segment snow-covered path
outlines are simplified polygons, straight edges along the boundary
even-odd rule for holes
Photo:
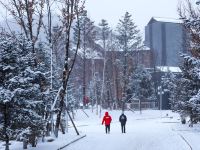
[[[127,134],[122,134],[118,120],[119,114],[120,116],[120,111],[111,111],[110,113],[113,119],[111,126],[111,134],[105,134],[104,130],[104,126],[100,125],[101,121],[95,114],[88,113],[90,114],[90,118],[83,119],[83,113],[82,117],[78,118],[76,122],[79,130],[87,135],[85,138],[69,146],[64,150],[124,150],[182,150],[190,150],[190,148],[184,140],[180,136],[178,133],[172,130],[172,125],[177,123],[175,120],[169,117],[165,117],[167,112],[158,113],[158,111],[144,111],[140,116],[139,112],[131,113],[133,112],[125,112],[128,118],[127,127]],[[78,112],[79,116],[81,116],[81,112]]]
[[[59,138],[52,142],[43,142],[39,141],[37,147],[28,146],[28,150],[55,150],[67,145],[68,144],[86,134],[87,136],[76,142],[64,148],[64,150],[200,150],[200,146],[199,142],[200,136],[200,124],[195,124],[193,128],[188,127],[188,122],[184,125],[180,123],[179,115],[170,111],[147,110],[142,112],[142,114],[136,111],[135,113],[130,112],[124,112],[127,116],[128,120],[127,125],[127,133],[122,135],[121,131],[120,126],[118,119],[121,111],[109,111],[113,119],[111,126],[111,134],[105,134],[104,128],[101,124],[102,116],[100,119],[95,113],[91,113],[91,110],[86,110],[86,111],[90,117],[89,118],[80,110],[78,110],[75,117],[75,122],[81,135],[82,136],[77,136],[73,128],[71,126],[69,129],[69,133],[65,134],[59,134]],[[22,142],[12,141],[11,142],[10,150],[22,150],[23,145]],[[5,149],[2,142],[0,142],[0,150],[4,150]]]

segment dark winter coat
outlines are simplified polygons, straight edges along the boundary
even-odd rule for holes
[[[127,119],[126,115],[122,114],[121,116],[120,114],[119,120],[121,123],[121,124],[125,125],[127,120]]]
[[[105,121],[105,125],[110,125],[110,124],[112,120],[111,116],[107,113],[109,112],[105,112],[105,116],[103,117],[102,124],[103,125]]]

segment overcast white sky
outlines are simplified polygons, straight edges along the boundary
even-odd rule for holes
[[[110,26],[114,27],[117,25],[118,21],[125,13],[127,11],[132,14],[134,21],[138,26],[142,33],[144,33],[144,28],[152,16],[158,17],[177,18],[178,18],[177,10],[177,6],[180,0],[86,0],[86,8],[91,19],[95,21],[95,25],[99,23],[101,19],[106,19],[110,25]]]
[[[97,26],[101,19],[106,19],[111,27],[111,28],[115,29],[116,25],[118,24],[119,20],[125,13],[127,11],[131,14],[134,21],[141,31],[141,32],[144,36],[144,27],[153,16],[155,17],[174,18],[178,18],[177,7],[179,3],[184,1],[186,0],[86,0],[86,9],[88,10],[88,14],[90,18],[94,21]],[[1,16],[3,14],[5,18],[5,11],[0,5],[0,20],[2,20]],[[194,2],[197,0],[192,0],[190,1]]]

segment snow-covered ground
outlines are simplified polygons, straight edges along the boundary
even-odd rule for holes
[[[127,127],[127,133],[122,135],[120,125],[118,119],[122,111],[109,111],[113,119],[111,126],[111,134],[105,134],[104,128],[101,124],[101,119],[96,117],[95,113],[91,114],[88,110],[87,113],[91,116],[88,118],[80,111],[77,116],[76,123],[79,128],[80,132],[86,133],[87,137],[67,147],[65,150],[124,150],[122,149],[129,150],[190,150],[190,144],[194,150],[199,150],[200,148],[198,142],[200,135],[197,131],[198,127],[190,128],[186,125],[180,124],[179,115],[170,111],[149,110],[145,111],[142,111],[142,115],[137,111],[134,113],[130,111],[125,112],[128,119],[126,127]]]
[[[59,139],[55,139],[55,141],[51,142],[47,142],[47,141],[43,143],[44,142],[39,141],[37,145],[37,147],[31,147],[31,145],[28,145],[28,150],[56,150],[61,147],[68,143],[69,143],[74,140],[78,138],[77,137],[74,133],[69,133],[64,135],[60,134],[59,135]],[[12,141],[10,146],[10,150],[23,150],[23,144],[22,142]],[[4,148],[3,143],[0,142],[0,150],[5,150],[5,146]],[[48,137],[49,140],[52,137]]]
[[[64,148],[64,150],[124,150],[186,150],[190,150],[191,148],[194,150],[200,150],[199,138],[200,140],[200,126],[195,124],[193,128],[188,127],[188,124],[184,125],[180,124],[179,115],[170,111],[148,110],[142,111],[142,115],[137,111],[133,112],[129,111],[124,111],[128,119],[126,127],[126,133],[122,135],[120,124],[118,120],[121,113],[121,111],[108,111],[112,117],[111,130],[111,134],[105,134],[104,127],[101,123],[103,115],[101,118],[94,113],[91,112],[91,110],[85,110],[89,116],[89,119],[81,110],[77,110],[75,118],[75,123],[81,135],[86,134],[86,137]],[[39,143],[36,148],[29,147],[28,150],[55,150],[76,139],[81,136],[76,136],[76,134],[70,123],[69,133],[65,135],[59,135],[59,139],[57,139],[53,142]],[[11,146],[11,150],[22,150],[22,144],[14,142]],[[0,149],[4,149],[1,145]]]

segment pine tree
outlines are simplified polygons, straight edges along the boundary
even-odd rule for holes
[[[119,20],[119,23],[117,27],[117,38],[119,42],[120,46],[124,53],[123,68],[123,97],[122,99],[123,103],[122,110],[124,110],[124,105],[127,99],[127,92],[128,76],[128,56],[130,53],[130,51],[139,50],[139,49],[141,45],[141,38],[139,34],[139,29],[138,31],[137,27],[133,21],[131,17],[133,16],[127,12],[126,12],[122,19]]]
[[[196,111],[199,109],[198,93],[200,88],[200,79],[199,75],[200,71],[199,72],[200,63],[199,59],[186,55],[182,55],[183,58],[184,56],[184,62],[181,68],[182,72],[181,85],[178,87],[181,88],[179,103],[179,109],[180,109],[182,114],[190,115],[191,125],[191,127],[193,123],[197,121],[194,120],[198,120],[199,115],[200,111]]]
[[[32,146],[35,146],[35,138],[37,135],[41,135],[44,128],[44,121],[43,117],[44,103],[43,104],[44,93],[46,89],[46,80],[45,75],[41,71],[34,67],[34,61],[32,47],[32,43],[25,38],[21,35],[10,36],[6,33],[1,33],[0,40],[1,57],[0,64],[0,69],[1,75],[0,79],[1,84],[0,89],[0,105],[4,107],[4,109],[1,109],[1,112],[4,116],[4,121],[3,119],[4,126],[0,133],[0,137],[3,137],[4,140],[8,141],[9,139],[16,138],[17,135],[21,133],[29,135],[32,140]]]
[[[103,18],[99,24],[100,27],[99,38],[102,43],[103,50],[104,50],[103,56],[102,60],[103,58],[103,63],[102,78],[102,82],[101,95],[100,106],[101,104],[100,111],[100,117],[101,115],[101,107],[107,107],[109,102],[106,102],[105,97],[105,96],[107,92],[105,89],[105,86],[108,90],[108,86],[107,88],[105,83],[109,80],[105,78],[107,77],[108,78],[107,74],[105,73],[109,71],[106,70],[107,54],[106,55],[107,47],[107,41],[109,36],[110,30],[110,29],[106,20],[104,19]]]
[[[141,47],[141,43],[142,39],[139,33],[140,32],[137,28],[137,27],[133,21],[131,17],[133,16],[127,12],[126,12],[122,19],[120,19],[117,28],[117,37],[120,44],[122,50],[125,52],[137,50]]]
[[[166,89],[168,89],[170,100],[172,110],[176,111],[176,112],[180,113],[181,117],[184,117],[189,116],[191,121],[191,127],[193,123],[198,121],[199,117],[200,110],[199,107],[199,97],[200,79],[198,74],[199,74],[200,61],[198,59],[188,55],[184,54],[183,56],[182,54],[183,59],[183,63],[181,66],[182,73],[178,74],[170,73],[166,74],[163,82]]]
[[[83,102],[84,106],[86,105],[85,100],[87,96],[86,93],[87,93],[86,90],[87,89],[86,84],[86,61],[87,53],[89,53],[89,51],[88,50],[91,45],[91,40],[92,42],[95,38],[95,31],[94,27],[95,29],[94,22],[89,19],[87,15],[87,11],[83,11],[80,17],[80,33],[81,31],[80,38],[80,45],[83,50],[83,57],[82,55],[83,61]],[[78,40],[78,36],[79,26],[77,23],[74,29],[74,41],[76,41]]]
[[[176,111],[177,101],[175,100],[179,99],[179,94],[181,89],[177,87],[179,87],[178,83],[179,85],[179,80],[181,76],[181,75],[170,72],[167,72],[162,78],[162,82],[161,80],[163,88],[164,89],[166,89],[166,91],[169,95],[169,100],[171,105],[171,109],[174,111]]]
[[[180,95],[179,99],[176,99],[177,109],[181,114],[184,114],[190,116],[191,126],[195,122],[199,121],[200,116],[199,113],[199,99],[200,79],[199,74],[200,60],[199,62],[200,54],[200,44],[199,46],[200,39],[200,35],[199,30],[200,20],[199,22],[200,15],[199,10],[194,8],[191,2],[192,1],[186,0],[186,5],[179,8],[179,14],[183,21],[183,25],[184,25],[187,32],[186,41],[186,47],[188,50],[189,54],[182,54],[183,59],[183,63],[181,66],[182,74],[178,84],[177,84],[180,89]],[[188,11],[184,11],[186,7]]]
[[[102,46],[106,52],[106,47],[107,43],[106,43],[109,37],[110,31],[110,29],[108,23],[105,19],[102,19],[100,23],[99,22],[100,30],[99,37],[102,42]]]
[[[127,95],[129,102],[132,99],[138,99],[140,103],[140,112],[141,110],[141,102],[144,101],[154,101],[155,99],[155,95],[153,87],[152,77],[149,71],[142,66],[137,66],[131,75],[129,81],[128,88],[127,93],[128,91],[128,97]]]

